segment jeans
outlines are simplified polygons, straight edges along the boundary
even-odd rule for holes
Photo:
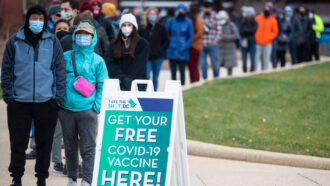
[[[176,76],[177,65],[179,65],[180,75],[181,81],[181,85],[184,85],[185,83],[185,71],[186,61],[178,60],[172,60],[171,58],[170,63],[170,64],[172,80],[176,80],[177,79]]]
[[[9,103],[7,107],[8,125],[10,140],[11,157],[10,164],[8,169],[11,173],[11,177],[16,178],[20,178],[23,176],[25,168],[25,152],[28,146],[30,130],[31,130],[31,123],[33,119],[35,127],[35,132],[36,152],[37,154],[35,167],[36,177],[43,179],[49,176],[48,170],[50,165],[50,157],[53,139],[54,132],[58,115],[58,110],[59,108],[54,100],[50,100],[42,103],[27,103],[17,102]]]
[[[199,81],[200,76],[199,73],[198,64],[200,55],[200,51],[197,50],[193,48],[190,48],[189,53],[189,60],[187,65],[188,65],[190,77],[190,81],[191,83]]]
[[[83,161],[82,164],[82,179],[90,183],[92,182],[96,142],[97,114],[93,109],[82,111],[75,112],[63,109],[60,109],[59,114],[60,122],[62,127],[65,150],[66,162],[68,177],[73,178],[77,178],[78,158],[78,145],[79,147],[81,156]],[[77,139],[79,135],[79,140]]]
[[[278,45],[277,40],[273,40],[272,44],[271,55],[272,67],[275,69],[277,66],[278,61],[277,56],[277,47]]]
[[[61,126],[59,121],[58,119],[56,126],[54,134],[53,139],[52,154],[52,162],[57,163],[62,163],[62,133]]]
[[[262,68],[260,69],[264,70],[267,70],[269,68],[270,58],[271,58],[272,44],[268,45],[261,45],[257,44],[256,49],[256,54],[255,67],[257,70],[258,63],[260,58],[261,58],[261,62]]]
[[[247,48],[241,48],[242,55],[243,67],[247,67],[247,54],[250,53],[251,68],[252,67],[256,66],[255,65],[255,60],[256,48],[256,44],[249,44]]]
[[[211,60],[211,62],[213,70],[213,74],[214,78],[217,77],[219,77],[219,70],[218,53],[218,47],[216,46],[204,46],[200,56],[200,64],[202,71],[202,75],[204,80],[207,79],[207,56],[209,53]]]
[[[154,91],[157,91],[158,87],[158,81],[159,75],[162,65],[162,64],[164,60],[163,58],[156,58],[158,59],[148,60],[147,67],[147,79],[150,79],[150,75],[151,71],[153,72],[152,77],[153,77],[153,81]]]

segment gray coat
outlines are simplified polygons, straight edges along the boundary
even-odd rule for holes
[[[222,26],[222,31],[221,33],[225,34],[225,38],[220,40],[218,43],[218,52],[219,58],[218,56],[220,66],[222,66],[228,68],[236,67],[237,65],[236,46],[236,40],[238,40],[240,36],[238,30],[236,26],[233,22],[229,21]]]

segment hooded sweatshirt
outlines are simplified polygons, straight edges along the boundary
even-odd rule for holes
[[[63,52],[60,44],[57,38],[52,34],[45,30],[47,18],[45,9],[39,5],[35,5],[28,10],[24,26],[16,34],[11,37],[7,43],[2,63],[2,74],[1,78],[2,82],[3,97],[6,103],[14,101],[33,103],[38,103],[45,102],[51,99],[56,99],[57,102],[61,102],[65,93],[65,62],[63,58]],[[29,29],[29,18],[33,13],[43,14],[45,17],[43,30],[35,36]]]
[[[66,94],[62,103],[61,102],[61,107],[68,110],[75,111],[81,111],[93,109],[99,114],[100,110],[101,101],[104,79],[108,78],[108,72],[103,58],[94,52],[94,48],[97,42],[97,35],[95,27],[94,28],[94,33],[92,41],[90,45],[84,47],[80,46],[75,43],[76,39],[76,29],[72,36],[74,56],[75,56],[76,69],[79,76],[83,76],[89,82],[94,85],[95,89],[89,98],[82,95],[74,89],[73,84],[76,78],[74,72],[72,62],[71,54],[72,50],[65,52],[64,57],[66,64],[66,76],[67,80],[66,87]],[[77,29],[81,22],[88,22],[94,26],[90,21],[82,21],[77,25]]]

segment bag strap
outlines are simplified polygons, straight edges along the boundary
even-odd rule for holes
[[[74,52],[72,49],[71,54],[72,63],[74,72],[76,78],[79,76],[77,72],[75,58]]]

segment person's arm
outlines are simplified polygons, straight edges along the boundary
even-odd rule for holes
[[[203,27],[203,23],[201,19],[197,17],[196,18],[196,33],[194,35],[194,39],[192,40],[197,40],[201,38],[203,35],[204,31]]]
[[[59,41],[56,37],[54,37],[54,41],[53,58],[55,70],[55,82],[56,92],[55,99],[57,103],[61,103],[65,94],[66,90],[66,61],[64,60],[63,51],[61,45]]]
[[[96,90],[96,94],[94,103],[93,108],[97,113],[100,113],[100,109],[101,105],[102,94],[104,82],[104,80],[108,78],[108,73],[107,68],[103,59],[98,65],[96,69]]]
[[[167,32],[165,27],[159,24],[160,28],[161,26],[162,34],[161,39],[162,43],[161,41],[162,48],[164,51],[165,54],[166,52],[167,47],[168,49],[169,43],[169,36]]]
[[[102,36],[100,40],[102,53],[103,55],[102,57],[106,55],[107,52],[106,52],[109,47],[109,39],[107,34],[104,28],[102,26],[100,30],[99,28],[100,35]]]
[[[270,26],[272,26],[271,30],[270,35],[271,40],[273,40],[277,37],[278,33],[278,24],[276,19],[274,19],[273,24]]]
[[[194,36],[193,24],[192,23],[190,19],[187,19],[189,26],[188,24],[188,29],[189,29],[187,33],[186,42],[187,46],[186,44],[186,49],[189,49],[192,43]]]
[[[126,73],[123,73],[118,63],[118,60],[115,59],[113,55],[113,51],[114,43],[113,41],[109,46],[109,48],[106,55],[105,59],[106,65],[108,72],[110,78],[115,79],[119,79],[121,80],[128,75],[124,74]]]
[[[7,42],[3,58],[1,72],[1,80],[2,96],[5,102],[8,104],[14,101],[13,94],[14,73],[14,62],[15,58],[14,37],[16,36],[14,36]]]

